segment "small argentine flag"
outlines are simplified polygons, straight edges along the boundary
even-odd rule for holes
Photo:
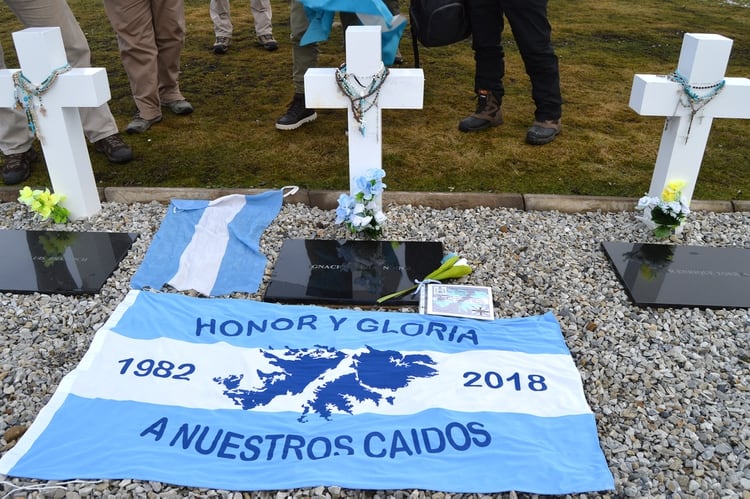
[[[131,288],[136,289],[152,288],[158,290],[167,284],[178,290],[194,290],[206,296],[217,296],[239,291],[253,293],[258,290],[267,260],[258,248],[262,233],[278,214],[282,204],[283,190],[274,190],[255,195],[229,195],[212,201],[200,200],[172,200],[167,214],[155,236],[140,267],[131,281]]]
[[[382,60],[385,65],[393,65],[398,49],[398,45],[408,20],[400,14],[392,14],[383,0],[300,0],[304,6],[309,25],[304,35],[300,41],[300,46],[324,41],[329,38],[335,12],[346,12],[355,13],[362,25],[381,26],[381,46]]]

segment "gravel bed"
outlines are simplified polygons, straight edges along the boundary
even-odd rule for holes
[[[599,246],[602,241],[655,242],[632,212],[571,214],[482,208],[437,210],[398,204],[385,210],[389,219],[385,237],[394,240],[437,240],[468,259],[475,271],[464,282],[493,286],[497,317],[517,317],[554,312],[582,377],[588,402],[595,413],[602,449],[615,479],[616,490],[575,497],[681,497],[750,499],[750,315],[748,309],[640,308],[632,305]],[[38,229],[137,232],[141,236],[98,295],[82,296],[0,294],[0,449],[13,444],[15,433],[32,422],[61,380],[81,360],[95,333],[127,293],[130,281],[165,213],[167,206],[155,203],[126,205],[106,202],[101,213],[89,220],[57,225],[36,220],[18,203],[0,203],[0,229]],[[185,488],[156,482],[113,480],[64,483],[33,481],[0,476],[0,497],[212,497],[276,499],[365,497],[375,499],[445,499],[530,496],[511,492],[484,495],[415,490],[351,490],[333,486],[278,491],[244,492]],[[261,239],[261,248],[270,260],[259,294],[236,294],[236,298],[260,299],[284,238],[346,238],[343,228],[333,224],[333,213],[298,204],[285,206]],[[675,244],[750,247],[750,213],[696,213]]]

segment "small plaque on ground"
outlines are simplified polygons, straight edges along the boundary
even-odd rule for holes
[[[288,303],[349,304],[374,305],[379,297],[413,286],[415,280],[422,280],[427,275],[438,268],[443,257],[443,248],[441,242],[334,240],[292,240],[284,241],[270,281],[264,296],[264,301]],[[418,305],[419,297],[408,293],[399,298],[387,301],[385,305]]]
[[[730,247],[712,247],[616,242],[603,242],[602,246],[632,301],[640,306],[693,307],[720,308],[750,308],[750,249]]]
[[[132,233],[49,231],[0,230],[0,246],[2,253],[0,260],[0,292],[28,293],[91,294],[98,292],[126,254],[138,236]]]

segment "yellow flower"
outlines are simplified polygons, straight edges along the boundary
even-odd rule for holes
[[[30,205],[29,205],[32,211],[37,212],[41,209],[43,205],[41,201],[37,198],[35,197],[32,201]]]
[[[30,206],[34,199],[34,191],[30,187],[26,186],[19,192],[20,195],[18,201],[28,206]]]
[[[47,188],[44,191],[40,190],[31,190],[28,186],[20,190],[18,201],[28,206],[32,211],[37,213],[44,220],[52,217],[56,223],[63,223],[67,221],[69,216],[69,211],[65,208],[57,204],[65,200],[65,196],[53,193]]]
[[[662,200],[667,202],[678,201],[680,200],[681,192],[686,185],[683,180],[674,180],[667,183],[663,191],[661,196]]]

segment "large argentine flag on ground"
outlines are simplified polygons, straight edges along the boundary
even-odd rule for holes
[[[229,195],[212,201],[200,200],[172,200],[166,216],[157,232],[141,265],[131,281],[131,288],[136,289],[152,288],[157,290],[167,284],[178,290],[194,290],[206,296],[216,296],[238,291],[252,293],[258,290],[267,260],[258,248],[262,233],[278,214],[282,205],[283,193],[280,189],[254,195]]]
[[[66,378],[20,442],[0,459],[0,474],[41,479],[97,478],[154,480],[189,486],[235,490],[287,489],[325,484],[360,489],[422,489],[461,492],[522,491],[549,495],[613,489],[614,483],[598,442],[595,420],[585,400],[581,380],[553,316],[477,321],[402,313],[371,312],[269,304],[250,300],[202,299],[179,295],[132,291],[98,333],[80,365]]]

